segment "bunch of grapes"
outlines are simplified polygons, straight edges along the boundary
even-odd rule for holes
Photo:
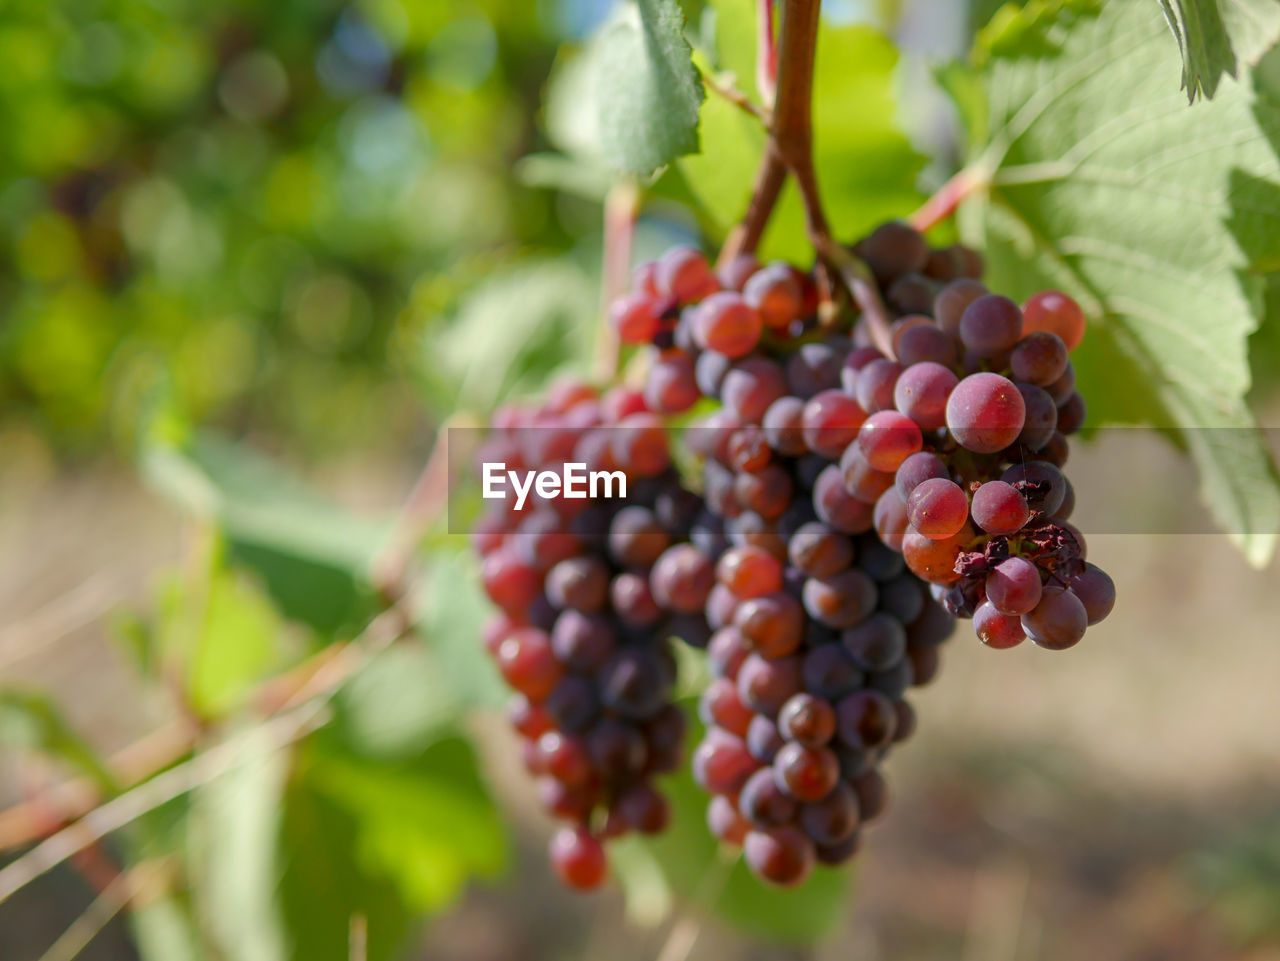
[[[547,499],[522,512],[507,505],[487,517],[478,532],[486,588],[503,613],[487,637],[506,679],[519,692],[512,715],[550,811],[573,822],[552,841],[552,860],[570,885],[592,887],[605,873],[601,840],[627,830],[660,831],[670,815],[650,779],[678,764],[684,721],[670,700],[675,670],[669,638],[706,648],[712,677],[698,704],[707,733],[692,757],[695,778],[713,795],[707,821],[716,837],[743,845],[746,862],[757,875],[780,886],[798,883],[818,864],[842,864],[858,849],[861,826],[883,811],[886,793],[880,762],[916,728],[906,691],[933,679],[956,617],[970,618],[986,645],[1009,648],[1027,638],[1050,650],[1073,646],[1114,604],[1113,582],[1085,559],[1085,539],[1069,521],[1075,493],[1063,473],[1068,437],[1086,416],[1068,355],[1085,333],[1081,308],[1061,292],[1043,291],[1021,307],[981,285],[982,259],[962,245],[933,249],[911,227],[889,222],[853,247],[884,294],[885,315],[859,317],[849,302],[823,303],[813,272],[739,256],[717,272],[695,248],[680,247],[637,269],[631,290],[611,306],[611,320],[622,343],[643,348],[648,362],[642,387],[597,393],[579,384],[559,385],[540,408],[500,410],[485,457],[525,470],[572,461],[624,473],[635,483],[626,502]],[[714,409],[676,432],[687,411],[710,401]],[[673,464],[673,438],[694,458],[677,457],[684,479]]]
[[[589,889],[601,883],[607,870],[602,841],[632,831],[648,834],[661,831],[670,819],[669,804],[653,783],[654,776],[675,770],[681,763],[687,719],[671,699],[677,666],[668,640],[674,635],[704,646],[709,635],[701,610],[714,578],[713,562],[680,539],[702,504],[670,471],[666,435],[637,393],[617,388],[600,396],[581,384],[562,384],[537,409],[505,408],[494,417],[494,428],[479,457],[520,471],[556,469],[566,461],[624,472],[629,480],[626,500],[546,498],[517,510],[512,497],[498,502],[477,527],[474,544],[483,558],[482,577],[487,594],[501,611],[485,629],[485,642],[505,680],[516,692],[509,709],[510,722],[523,738],[525,765],[537,779],[541,803],[551,815],[569,822],[551,840],[550,857],[557,874],[572,888]]]
[[[1114,583],[1101,569],[1087,562],[1085,538],[1070,522],[1076,494],[1062,471],[1068,455],[1067,437],[1082,426],[1086,412],[1069,355],[1084,337],[1085,317],[1077,302],[1057,291],[1040,291],[1021,307],[968,276],[937,286],[921,275],[932,256],[919,235],[901,224],[885,224],[858,245],[900,316],[891,324],[892,358],[868,346],[849,355],[842,384],[866,413],[856,440],[840,461],[846,484],[881,491],[875,502],[878,529],[886,543],[903,553],[911,570],[932,584],[935,596],[957,615],[973,619],[976,635],[990,647],[1009,648],[1029,637],[1038,646],[1056,651],[1071,647],[1110,612],[1115,600]]]
[[[801,882],[816,863],[836,865],[849,859],[858,847],[861,825],[880,814],[887,794],[878,767],[891,745],[911,735],[916,716],[904,696],[909,686],[930,681],[937,671],[938,646],[951,632],[953,618],[929,597],[927,588],[874,533],[874,508],[847,487],[839,464],[867,415],[841,387],[841,375],[854,343],[849,333],[820,330],[815,316],[818,294],[812,277],[786,264],[759,265],[744,257],[717,276],[698,252],[681,247],[638,273],[635,292],[615,305],[614,319],[623,341],[652,343],[658,349],[644,388],[648,404],[665,415],[679,414],[704,397],[720,401],[720,408],[684,431],[686,446],[700,457],[704,512],[693,525],[691,542],[716,561],[716,583],[706,598],[706,618],[715,632],[707,649],[713,678],[700,700],[700,713],[708,732],[694,754],[694,776],[712,795],[708,823],[718,838],[742,844],[748,866],[761,877],[782,886]]]

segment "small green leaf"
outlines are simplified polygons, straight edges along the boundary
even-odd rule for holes
[[[349,961],[348,946],[352,919],[360,915],[367,925],[369,961],[386,961],[398,955],[414,923],[414,914],[404,903],[391,881],[383,874],[366,870],[359,860],[356,849],[358,824],[351,814],[330,799],[313,791],[305,778],[295,777],[287,790],[284,805],[281,860],[283,868],[280,896],[292,949],[290,961]]]
[[[404,641],[379,654],[341,688],[335,700],[335,729],[351,749],[361,755],[380,758],[406,757],[418,753],[433,740],[440,728],[455,719],[460,710],[462,691],[450,683],[455,667],[435,657],[420,643]]]
[[[1159,0],[1166,20],[1176,39],[1182,56],[1182,85],[1191,101],[1201,94],[1207,98],[1213,98],[1224,75],[1238,78],[1241,66],[1252,66],[1280,40],[1280,3],[1275,0]]]
[[[438,665],[438,676],[444,679],[457,702],[468,706],[499,707],[506,702],[506,689],[480,640],[484,621],[492,615],[492,607],[480,585],[478,565],[469,551],[459,551],[455,545],[434,551],[428,556],[423,603],[420,607],[419,631]]]
[[[144,475],[159,490],[196,515],[215,523],[225,536],[231,560],[256,572],[285,616],[303,622],[327,637],[363,626],[378,604],[369,574],[372,561],[390,529],[390,521],[355,516],[318,496],[294,477],[251,451],[210,435],[198,435],[179,445],[153,438],[143,452]]]
[[[456,409],[489,410],[502,398],[541,388],[549,372],[569,358],[587,359],[597,328],[598,294],[595,284],[573,261],[563,260],[531,260],[497,271],[470,292],[445,328],[433,331],[426,346],[431,358],[432,392]]]
[[[692,52],[683,32],[683,15],[677,0],[638,0],[624,5],[596,39],[591,52],[601,154],[615,168],[643,175],[698,149],[698,110],[705,93],[692,61]]]
[[[195,620],[186,639],[188,646],[186,661],[190,704],[207,717],[217,717],[234,709],[244,697],[279,661],[278,637],[283,626],[269,598],[244,579],[224,570],[214,570],[199,599],[192,599],[187,611]]]
[[[1146,423],[1178,434],[1200,468],[1203,495],[1219,522],[1255,565],[1267,562],[1280,529],[1280,478],[1244,399],[1249,388],[1247,337],[1256,328],[1261,302],[1261,273],[1280,263],[1280,165],[1268,137],[1280,113],[1243,78],[1222,86],[1214,103],[1190,111],[1160,77],[1174,60],[1158,12],[1142,0],[1113,0],[1097,10],[1066,3],[1028,11],[1015,25],[1026,42],[1015,47],[991,38],[981,75],[989,117],[972,166],[990,176],[990,190],[964,203],[959,214],[962,234],[987,254],[991,287],[1020,299],[1043,287],[1060,287],[1078,299],[1091,319],[1090,331],[1074,359],[1093,422]]]
[[[466,741],[456,736],[441,739],[411,759],[375,762],[317,742],[304,774],[310,787],[345,811],[355,824],[354,855],[362,870],[392,883],[404,904],[416,912],[436,912],[452,901],[472,876],[494,877],[505,867],[506,833],[477,771],[474,755]]]

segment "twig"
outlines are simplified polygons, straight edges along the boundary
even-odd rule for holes
[[[100,798],[100,788],[96,782],[86,776],[66,781],[0,813],[0,851],[18,848],[46,835],[52,830],[90,811]],[[175,762],[191,751],[197,732],[184,720],[179,720],[141,739],[115,755],[107,764],[119,783],[134,784]],[[50,812],[57,811],[58,818],[51,820]]]
[[[72,632],[93,622],[110,610],[120,595],[123,585],[119,580],[104,573],[99,573],[52,600],[20,621],[0,630],[0,651],[12,648],[12,654],[0,659],[0,670],[4,670],[56,642]]]
[[[772,123],[772,116],[770,110],[752,101],[747,94],[737,87],[732,74],[714,75],[708,71],[699,67],[699,71],[707,89],[760,121],[767,127]]]
[[[628,284],[635,223],[639,208],[640,192],[634,180],[628,178],[619,181],[608,191],[604,206],[604,228],[600,323],[593,366],[596,378],[602,382],[609,382],[616,376],[619,362],[620,344],[617,332],[609,321],[609,307],[614,300],[626,291]]]
[[[372,566],[374,583],[388,606],[395,603],[405,592],[409,566],[414,552],[426,531],[447,505],[450,480],[450,462],[449,439],[451,428],[477,425],[476,418],[467,411],[454,412],[439,428],[433,447],[395,523],[392,534],[375,559]]]
[[[718,258],[718,264],[724,266],[741,254],[754,254],[778,199],[786,177],[786,167],[781,158],[770,142],[764,154],[747,209],[742,221],[729,234]]]
[[[41,956],[39,961],[73,961],[131,901],[137,888],[135,875],[131,872],[122,872],[100,893],[88,907]]]
[[[988,176],[976,168],[965,168],[956,173],[945,183],[908,218],[908,223],[916,230],[923,233],[953,214],[961,202],[977,190],[984,189],[990,184]]]
[[[249,736],[264,736],[271,750],[278,750],[304,737],[324,722],[324,710],[330,698],[358,668],[413,628],[413,617],[408,596],[375,619],[358,638],[332,657],[283,705],[283,711],[252,730],[216,746],[158,774],[85,814],[78,820],[50,836],[0,871],[0,904],[17,891],[73,855],[161,805],[214,780],[234,768]]]
[[[866,320],[874,344],[886,357],[895,358],[890,315],[880,295],[878,286],[870,270],[863,261],[830,237],[818,237],[814,242],[819,256],[835,269]]]

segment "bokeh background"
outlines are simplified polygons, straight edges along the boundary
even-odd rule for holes
[[[356,517],[389,518],[406,496],[440,426],[458,411],[531,391],[559,371],[581,369],[597,319],[603,182],[558,176],[551,152],[565,147],[542,103],[559,60],[610,14],[611,0],[290,0],[274,3],[137,0],[16,0],[0,9],[0,637],[0,686],[44,691],[75,733],[108,757],[173,722],[185,708],[136,650],[194,567],[221,590],[258,590],[213,566],[207,532],[174,504],[152,456],[155,441],[209,429],[286,467]],[[866,959],[1280,959],[1280,597],[1277,566],[1253,571],[1220,534],[1162,534],[1154,521],[1143,532],[1094,534],[1090,557],[1114,575],[1122,595],[1115,614],[1067,656],[985,650],[962,631],[937,682],[919,695],[920,731],[889,767],[893,807],[869,838],[837,933],[803,956]],[[619,890],[581,899],[552,884],[541,850],[549,829],[517,768],[500,715],[479,710],[464,722],[513,844],[504,870],[449,897],[412,938],[407,957],[449,961],[671,958],[695,930],[690,958],[778,958],[782,950],[696,913],[644,925],[631,916]],[[924,81],[928,58],[962,50],[996,5],[988,1],[830,2],[830,19],[877,23],[906,51],[897,76],[905,129],[942,157],[957,138],[953,119]],[[95,898],[95,865],[77,860],[0,905],[0,960],[37,961],[46,951]],[[1190,496],[1190,467],[1155,435],[1104,432],[1072,453],[1081,501],[1108,496],[1136,464]],[[0,806],[16,805],[66,775],[31,748],[30,718],[0,711]],[[679,183],[661,183],[638,224],[637,258],[700,230]],[[75,956],[102,961],[139,958],[127,910]],[[1273,370],[1259,363],[1254,399],[1265,423],[1276,423]],[[251,601],[234,609],[232,630],[252,634],[262,621]],[[310,642],[278,624],[283,652]],[[441,535],[436,550],[462,551],[464,539]],[[441,631],[470,622],[438,616]]]

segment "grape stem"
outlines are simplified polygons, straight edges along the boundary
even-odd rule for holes
[[[978,168],[968,167],[959,171],[947,181],[908,218],[908,224],[918,231],[924,232],[951,216],[963,200],[978,191],[986,188],[989,184],[989,177]]]
[[[747,211],[741,223],[733,228],[722,247],[718,260],[720,266],[726,265],[739,255],[755,253],[786,178],[786,167],[771,141],[765,151],[756,179]]]
[[[639,188],[633,179],[625,178],[614,184],[606,196],[604,208],[603,253],[601,297],[601,313],[607,317],[609,305],[627,290],[635,222],[639,210],[640,196]],[[616,376],[619,361],[620,344],[616,330],[611,322],[599,325],[593,368],[597,379],[608,382]]]
[[[866,321],[873,342],[878,350],[891,360],[897,357],[893,347],[890,315],[881,297],[877,283],[866,263],[827,235],[813,240],[818,254],[835,269]]]
[[[796,182],[804,207],[808,232],[812,239],[828,236],[828,226],[822,207],[812,159],[812,129],[811,106],[820,6],[820,0],[782,0],[779,37],[778,84],[772,132],[772,143]]]

